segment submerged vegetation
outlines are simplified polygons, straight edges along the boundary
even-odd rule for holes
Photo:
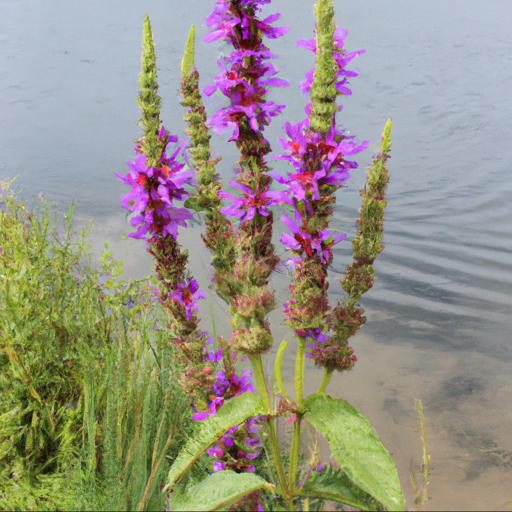
[[[351,95],[349,80],[358,74],[348,66],[362,51],[345,50],[346,31],[335,26],[333,0],[317,0],[315,37],[298,44],[315,54],[315,65],[299,88],[309,97],[302,121],[285,124],[281,153],[271,159],[272,145],[264,136],[265,129],[286,107],[269,100],[269,88],[290,86],[278,76],[267,41],[284,36],[288,29],[274,26],[280,14],[262,17],[261,10],[271,0],[217,0],[207,21],[206,42],[223,41],[231,52],[219,60],[219,74],[204,92],[207,97],[219,91],[228,102],[208,120],[195,61],[195,34],[192,26],[182,62],[182,95],[187,140],[181,142],[162,125],[155,48],[149,17],[144,22],[142,65],[139,77],[142,138],[138,139],[128,173],[116,175],[130,189],[121,204],[130,211],[131,236],[144,242],[155,263],[155,277],[140,281],[124,281],[121,267],[106,250],[99,265],[92,263],[85,236],[73,235],[70,215],[52,220],[47,208],[33,214],[4,190],[0,215],[0,509],[148,510],[321,510],[327,502],[364,510],[402,510],[405,505],[395,465],[369,421],[345,400],[326,394],[332,373],[351,370],[358,359],[348,341],[366,321],[360,298],[374,285],[374,261],[381,251],[391,142],[391,121],[386,122],[379,153],[373,157],[361,195],[362,203],[352,243],[353,255],[341,283],[346,298],[331,306],[328,294],[328,275],[335,245],[349,236],[329,230],[337,196],[359,165],[351,158],[368,147],[338,125],[341,98]],[[207,297],[189,268],[187,250],[181,245],[180,233],[195,215],[205,218],[204,243],[212,255],[213,288],[229,307],[232,332],[226,337],[205,330],[198,304]],[[278,265],[289,270],[290,295],[282,310],[297,345],[293,396],[285,390],[281,371],[287,341],[278,347],[273,376],[264,372],[263,357],[275,344],[268,315],[276,306],[270,279]],[[220,180],[210,146],[210,129],[229,133],[240,154],[229,193]],[[324,375],[318,392],[305,397],[303,387],[307,357]],[[287,211],[279,219],[285,229],[279,240],[289,256],[281,263],[273,244],[274,217],[279,208]],[[328,443],[331,455],[321,460],[316,441],[310,448],[304,442],[305,425]],[[280,174],[270,168],[275,157],[285,162],[289,171]],[[293,426],[291,440],[279,433],[284,422]],[[277,393],[270,392],[270,382],[276,382]]]

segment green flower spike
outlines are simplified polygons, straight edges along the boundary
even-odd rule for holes
[[[161,99],[158,93],[156,58],[151,26],[149,18],[147,14],[144,21],[143,42],[143,46],[139,79],[140,94],[138,100],[138,104],[142,111],[140,121],[140,125],[144,132],[144,136],[142,142],[142,152],[147,156],[149,165],[156,164],[160,156],[162,149],[162,145],[159,140]]]
[[[311,103],[310,126],[313,131],[326,134],[330,131],[334,116],[337,110],[336,97],[336,80],[337,66],[334,56],[334,35],[335,29],[333,0],[318,0],[315,11],[317,21],[316,34],[316,63],[313,83],[311,93]]]

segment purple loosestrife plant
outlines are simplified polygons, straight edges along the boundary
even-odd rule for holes
[[[182,204],[191,195],[185,187],[194,185],[192,170],[186,168],[179,158],[184,149],[184,144],[178,144],[171,153],[167,149],[169,144],[178,142],[178,138],[172,136],[161,126],[158,131],[158,136],[151,140],[154,126],[160,125],[159,112],[155,105],[159,107],[160,99],[156,94],[157,87],[154,51],[149,20],[146,18],[140,103],[143,112],[142,123],[145,134],[136,144],[136,159],[129,163],[130,170],[126,176],[118,175],[119,179],[131,188],[122,201],[122,205],[131,212],[130,224],[136,229],[131,237],[146,240],[149,252],[155,257],[157,275],[161,286],[155,290],[156,299],[170,312],[169,329],[182,357],[185,368],[180,382],[191,398],[194,410],[194,419],[202,419],[206,416],[215,414],[225,400],[252,389],[251,375],[249,369],[238,374],[233,361],[237,354],[229,352],[223,358],[221,348],[212,356],[208,333],[199,329],[198,302],[206,296],[186,267],[188,254],[180,249],[178,241],[178,229],[186,226],[193,214]],[[236,453],[225,451],[227,462],[214,461],[213,469],[231,464],[235,457],[237,469],[253,467],[250,461],[258,454],[252,450],[245,451],[239,441],[245,439],[248,444],[255,445],[255,419],[244,428],[225,435],[224,440]]]
[[[181,381],[197,409],[206,407],[214,382],[214,369],[204,358],[204,346],[208,337],[207,333],[199,329],[198,301],[205,296],[187,269],[187,253],[181,249],[177,239],[179,228],[185,227],[193,215],[182,203],[189,195],[187,187],[193,185],[193,172],[180,161],[184,145],[178,143],[178,138],[170,135],[161,125],[160,116],[161,100],[157,93],[158,89],[155,52],[150,23],[146,16],[144,27],[142,69],[139,78],[140,89],[139,104],[142,111],[141,124],[144,134],[135,147],[136,157],[129,165],[130,170],[125,176],[118,174],[118,178],[131,189],[122,199],[122,206],[131,212],[130,223],[136,230],[128,236],[144,240],[150,253],[154,256],[159,287],[155,291],[156,298],[168,310],[170,318],[169,328],[174,344],[179,347],[184,369]],[[169,151],[170,144],[176,145]]]
[[[210,30],[205,39],[206,43],[221,40],[228,44],[231,51],[228,55],[218,60],[220,73],[205,91],[208,96],[219,90],[230,103],[216,112],[208,123],[218,132],[230,129],[231,135],[229,140],[235,142],[240,152],[240,158],[232,185],[237,191],[237,196],[221,191],[220,196],[229,203],[220,211],[232,222],[238,225],[234,241],[234,259],[231,267],[216,273],[215,280],[217,288],[232,306],[232,319],[233,331],[231,342],[236,349],[248,354],[257,355],[269,349],[272,344],[272,337],[266,315],[274,308],[274,297],[267,287],[270,276],[278,262],[272,243],[273,206],[282,200],[282,194],[270,189],[272,181],[270,176],[266,156],[270,151],[270,145],[263,133],[273,118],[281,113],[284,107],[268,100],[269,87],[284,87],[288,83],[277,77],[277,71],[271,61],[275,58],[265,44],[265,39],[275,39],[285,34],[287,29],[272,25],[281,15],[261,16],[262,7],[270,2],[266,0],[217,0],[206,22]]]
[[[204,93],[220,92],[229,101],[208,120],[199,85],[199,73],[194,64],[194,29],[190,34],[182,64],[181,96],[185,112],[187,143],[181,144],[161,127],[154,52],[148,20],[146,24],[140,101],[144,136],[137,145],[137,156],[127,175],[119,178],[132,189],[122,202],[132,213],[133,237],[144,239],[156,261],[156,271],[160,284],[156,297],[170,313],[169,336],[179,348],[185,369],[181,382],[192,398],[192,416],[197,422],[196,430],[171,465],[167,486],[170,510],[218,510],[308,509],[311,500],[335,501],[362,510],[403,510],[404,501],[394,463],[368,420],[346,401],[325,394],[332,372],[352,369],[356,358],[348,342],[366,320],[359,299],[374,283],[373,261],[382,249],[383,220],[391,140],[391,122],[386,123],[380,152],[368,170],[353,248],[353,257],[341,285],[347,296],[331,308],[328,295],[328,273],[335,245],[348,237],[347,233],[335,233],[330,227],[338,190],[346,186],[352,172],[358,167],[353,158],[367,147],[337,125],[338,97],[351,95],[349,80],[358,75],[349,64],[362,51],[348,52],[345,48],[346,32],[335,27],[333,0],[317,0],[315,37],[298,45],[315,53],[315,67],[299,87],[311,97],[303,121],[286,123],[280,158],[290,167],[286,176],[271,171],[267,161],[271,149],[263,131],[284,108],[267,99],[270,87],[287,85],[277,74],[266,40],[283,36],[287,30],[273,26],[279,15],[262,13],[271,0],[217,0],[206,23],[210,30],[205,42],[223,41],[231,51],[218,61],[220,73]],[[279,204],[289,210],[281,219],[285,229],[280,241],[289,253],[288,264],[292,274],[291,295],[283,310],[297,340],[294,400],[285,391],[280,368],[287,342],[278,348],[274,370],[278,393],[270,394],[261,355],[274,344],[267,318],[276,301],[267,284],[278,262],[272,242],[274,207]],[[207,226],[202,239],[211,252],[216,292],[230,305],[232,332],[229,340],[213,339],[199,327],[198,301],[205,296],[187,268],[187,254],[178,243],[179,232],[191,217],[191,209],[204,215]],[[224,190],[216,169],[218,158],[212,158],[209,129],[227,131],[240,152],[230,193]],[[300,465],[304,421],[325,438],[331,449],[332,461],[320,461],[317,452],[310,464]],[[306,355],[325,371],[319,392],[304,398],[303,387]],[[281,420],[293,425],[290,455],[285,465],[282,455],[283,445],[276,431]],[[187,476],[198,458],[207,457],[208,476],[193,484]],[[249,359],[253,370],[238,368],[242,359]],[[273,179],[279,183],[280,191],[271,190]]]
[[[182,63],[182,84],[181,89],[182,103],[187,109],[185,116],[186,132],[190,140],[188,148],[189,160],[196,173],[198,182],[193,197],[187,202],[197,210],[206,212],[206,233],[202,238],[212,253],[212,263],[216,272],[221,273],[233,268],[235,234],[231,221],[222,213],[220,183],[215,168],[216,160],[211,160],[210,137],[206,124],[207,118],[199,87],[199,74],[194,64],[195,50],[195,30],[192,25]],[[234,470],[238,472],[254,472],[253,462],[260,454],[261,442],[258,433],[259,421],[254,418],[247,421],[244,425],[232,427],[207,453],[213,458],[213,471]],[[245,369],[237,374],[236,368],[237,354],[231,350],[226,343],[221,343],[222,348],[216,348],[212,345],[207,349],[206,359],[209,363],[216,364],[223,363],[214,376],[215,382],[207,410],[194,413],[193,419],[201,421],[216,414],[226,400],[248,391],[254,391],[251,370]],[[261,505],[258,492],[245,497],[244,504],[250,504],[255,509],[259,509]],[[229,294],[224,296],[222,288],[217,288],[219,295],[229,302]]]
[[[229,105],[216,112],[209,123],[217,132],[232,129],[230,140],[235,142],[240,153],[239,167],[235,172],[236,181],[230,183],[240,192],[237,197],[222,191],[220,196],[232,203],[220,211],[238,225],[234,239],[234,258],[232,267],[215,275],[215,282],[222,295],[228,296],[231,307],[233,331],[231,337],[231,345],[237,350],[250,355],[252,364],[259,382],[263,384],[261,354],[271,347],[273,340],[266,315],[274,308],[274,295],[268,288],[268,282],[271,274],[278,262],[272,243],[273,216],[271,207],[283,199],[282,193],[270,190],[272,180],[270,176],[266,156],[270,151],[270,144],[262,133],[274,117],[281,113],[284,107],[268,100],[268,87],[285,87],[288,83],[277,77],[277,71],[271,62],[274,57],[264,42],[265,38],[274,39],[283,36],[288,29],[271,26],[281,16],[276,13],[262,19],[260,15],[263,6],[271,2],[267,0],[217,0],[211,14],[207,19],[207,25],[211,30],[204,41],[224,40],[231,48],[231,54],[218,60],[220,73],[205,92],[208,96],[219,90],[229,101]],[[273,456],[278,461],[277,472],[281,487],[285,485],[275,429],[270,422],[268,428]]]
[[[206,124],[206,113],[199,88],[199,74],[194,65],[195,49],[195,30],[192,25],[182,63],[182,83],[181,87],[182,103],[187,109],[185,116],[186,130],[190,143],[187,149],[190,161],[195,170],[198,183],[189,204],[197,210],[206,212],[207,233],[203,240],[212,253],[212,262],[215,269],[221,270],[232,267],[234,231],[230,221],[220,212],[220,185],[219,178],[215,170],[215,161],[211,159],[210,138]],[[192,417],[199,422],[214,416],[225,401],[248,391],[254,391],[251,371],[247,368],[238,373],[236,367],[237,355],[220,339],[221,347],[214,347],[211,338],[206,351],[205,360],[218,368],[214,375],[214,384],[207,410],[196,412]],[[261,445],[257,431],[258,422],[255,418],[240,427],[233,427],[207,452],[213,459],[213,471],[218,472],[227,468],[239,471],[254,471],[253,461],[259,454],[259,450],[255,449]],[[258,504],[258,497],[255,495],[250,498],[253,504]]]
[[[348,64],[364,51],[347,52],[344,48],[347,31],[336,29],[332,21],[317,29],[317,39],[299,41],[299,46],[315,53],[317,64],[316,69],[307,73],[305,81],[301,85],[301,89],[311,95],[311,103],[306,106],[307,117],[295,125],[287,124],[285,128],[286,137],[280,140],[285,152],[280,158],[291,164],[293,170],[284,178],[277,177],[278,181],[287,187],[289,193],[286,202],[291,205],[292,216],[283,216],[281,220],[289,230],[281,235],[281,243],[292,252],[291,262],[294,269],[294,278],[290,288],[292,296],[284,308],[289,324],[294,328],[301,345],[305,345],[307,349],[306,355],[331,371],[336,368],[340,370],[351,368],[356,359],[351,350],[333,340],[333,318],[330,312],[327,294],[328,288],[327,274],[332,258],[332,247],[347,237],[346,233],[332,233],[329,229],[329,222],[334,209],[336,191],[346,185],[352,170],[357,169],[357,163],[350,158],[367,148],[367,143],[358,144],[353,136],[336,126],[336,112],[343,108],[337,103],[336,96],[352,95],[348,78],[357,77],[357,72],[347,69]],[[323,37],[328,43],[317,51]]]

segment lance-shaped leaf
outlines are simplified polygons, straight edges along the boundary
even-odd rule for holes
[[[195,26],[191,25],[184,53],[182,59],[181,66],[182,76],[186,77],[190,74],[194,67],[195,55]]]
[[[368,420],[362,415],[348,402],[319,393],[311,396],[305,402],[306,412],[304,418],[318,431],[325,437],[330,446],[333,458],[355,485],[378,501],[386,510],[404,510],[404,499],[395,465],[390,455]]]
[[[166,488],[168,489],[181,479],[190,468],[197,460],[213,443],[219,439],[231,428],[241,424],[251,417],[260,416],[265,414],[265,408],[259,399],[252,393],[244,393],[230,400],[226,401],[222,407],[217,411],[215,415],[209,417],[200,423],[176,458],[170,470]]]
[[[275,487],[257,475],[250,473],[236,473],[233,471],[220,471],[209,476],[199,483],[189,487],[183,492],[176,491],[170,495],[170,509],[174,511],[208,511],[221,510],[237,503],[246,496],[256,491],[266,490],[272,492]]]
[[[353,484],[344,472],[339,469],[332,467],[328,467],[321,472],[313,471],[310,477],[306,481],[304,485],[301,489],[301,494],[310,498],[318,498],[341,503],[357,508],[359,510],[380,510],[379,503],[375,501],[372,497]]]

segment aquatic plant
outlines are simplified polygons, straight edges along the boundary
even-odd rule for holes
[[[348,341],[366,321],[359,298],[374,285],[374,260],[382,250],[383,221],[391,141],[391,121],[386,122],[379,151],[368,170],[353,247],[353,257],[341,285],[347,296],[333,307],[328,302],[328,276],[334,245],[349,237],[344,233],[333,233],[329,226],[338,190],[346,185],[352,171],[358,167],[352,156],[367,148],[337,123],[338,97],[351,95],[349,80],[357,75],[348,65],[362,51],[348,52],[345,48],[346,32],[335,26],[333,0],[317,0],[315,37],[298,45],[315,53],[315,66],[299,87],[310,96],[305,118],[295,124],[287,123],[282,141],[283,153],[277,157],[292,166],[285,176],[272,171],[269,165],[270,143],[264,136],[265,128],[285,109],[268,98],[268,87],[289,85],[277,75],[266,40],[284,36],[286,28],[272,26],[279,18],[278,13],[263,17],[262,10],[271,0],[217,0],[206,23],[210,30],[204,42],[224,41],[231,51],[218,61],[220,73],[205,90],[206,97],[218,91],[229,101],[208,120],[199,84],[200,76],[195,64],[195,34],[192,26],[182,62],[182,96],[188,141],[181,144],[161,126],[155,53],[149,20],[145,19],[140,98],[143,134],[135,149],[138,154],[127,175],[118,177],[132,188],[122,203],[130,210],[136,238],[143,238],[155,260],[159,286],[154,295],[169,314],[168,333],[178,352],[183,367],[182,386],[187,391],[196,428],[172,464],[165,487],[173,510],[260,509],[269,508],[306,509],[312,500],[329,500],[363,509],[403,510],[404,501],[394,463],[367,419],[346,401],[325,394],[332,372],[351,370],[357,359]],[[283,310],[297,340],[295,399],[290,399],[282,384],[281,367],[287,344],[283,342],[277,352],[274,377],[280,394],[270,394],[262,358],[274,343],[267,315],[276,306],[269,280],[279,261],[272,242],[275,209],[279,206],[289,210],[280,220],[286,229],[279,239],[290,255],[286,262],[291,274],[290,297]],[[228,340],[201,329],[197,302],[205,297],[187,266],[187,254],[180,244],[178,235],[192,217],[192,210],[205,216],[206,230],[202,238],[212,254],[213,283],[217,293],[230,307],[232,332]],[[229,141],[235,143],[240,155],[231,185],[235,192],[224,191],[210,147],[210,128],[217,132],[230,131]],[[331,449],[332,461],[301,464],[302,425],[304,421],[325,438]],[[303,386],[306,356],[325,371],[319,392],[304,398]],[[294,424],[289,457],[277,433],[280,420]],[[211,458],[211,474],[198,480],[191,472],[202,457]],[[242,358],[250,362],[252,371],[236,369]],[[171,153],[166,152],[170,142],[177,144]],[[274,180],[280,185],[278,190],[271,189]]]

